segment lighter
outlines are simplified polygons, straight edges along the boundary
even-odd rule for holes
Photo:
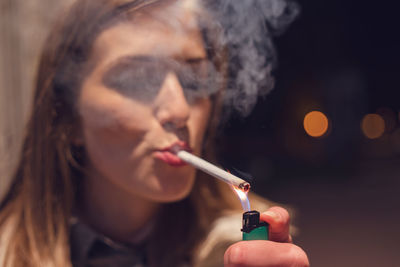
[[[243,233],[243,240],[268,240],[269,236],[269,234],[268,223],[264,222],[260,222],[260,213],[257,211],[252,210],[254,211],[250,211],[243,213],[243,227],[241,230]]]

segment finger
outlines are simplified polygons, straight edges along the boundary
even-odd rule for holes
[[[273,241],[280,242],[292,242],[292,239],[289,233],[290,223],[290,217],[288,212],[286,209],[279,207],[273,207],[264,212],[260,216],[260,220],[267,222],[270,226],[269,227],[269,239]]]
[[[224,256],[224,267],[239,267],[243,266],[250,267],[266,267],[279,266],[283,267],[287,266],[294,267],[305,267],[309,266],[309,262],[306,253],[299,247],[293,244],[287,243],[280,243],[269,241],[264,241],[259,240],[255,241],[242,241],[234,244],[227,249]]]

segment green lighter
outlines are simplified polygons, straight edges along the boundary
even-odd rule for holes
[[[269,236],[269,234],[268,223],[264,222],[260,222],[260,213],[257,211],[252,210],[254,211],[250,211],[243,213],[243,227],[241,230],[243,233],[243,240],[268,240]]]

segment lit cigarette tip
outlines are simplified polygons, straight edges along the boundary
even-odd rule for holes
[[[249,183],[245,182],[243,184],[242,182],[239,186],[239,190],[240,189],[245,192],[248,192],[249,191],[251,187]]]

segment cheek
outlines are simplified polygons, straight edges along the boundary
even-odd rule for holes
[[[133,100],[124,98],[111,92],[102,92],[100,88],[97,95],[91,95],[90,92],[82,95],[80,101],[80,111],[85,145],[91,162],[97,166],[106,166],[112,169],[116,168],[132,157],[132,153],[135,153],[135,148],[141,148],[142,142],[152,125],[153,120],[151,110],[147,107],[133,101]]]
[[[210,117],[211,109],[212,105],[210,99],[204,99],[197,102],[193,108],[191,114],[191,118],[188,124],[192,137],[192,143],[193,141],[192,147],[196,148],[196,153],[199,154],[201,150],[202,145],[205,132],[207,128]]]
[[[110,90],[101,90],[95,95],[90,93],[82,94],[79,103],[79,111],[85,128],[101,133],[104,132],[111,132],[115,134],[121,134],[135,132],[140,133],[144,133],[150,126],[152,116],[152,112],[150,108],[131,99],[122,96]]]

